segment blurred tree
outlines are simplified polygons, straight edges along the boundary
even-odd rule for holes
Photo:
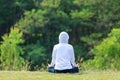
[[[96,48],[92,49],[92,51],[95,55],[94,59],[92,60],[88,60],[87,64],[86,64],[89,68],[94,69],[104,69],[102,70],[106,69],[119,70],[120,70],[120,64],[118,64],[120,61],[120,53],[119,55],[120,49],[120,30],[119,28],[117,29],[113,29],[109,34],[107,38],[103,40],[103,42],[99,45],[94,47]]]
[[[74,16],[71,18],[75,21],[71,23],[73,23],[77,26],[76,30],[73,32],[75,32],[80,35],[77,35],[77,37],[80,36],[78,39],[78,40],[76,39],[78,38],[74,39],[77,40],[77,41],[74,42],[76,42],[80,39],[80,41],[81,41],[85,42],[83,44],[85,48],[86,46],[86,48],[91,55],[91,52],[89,52],[94,46],[100,44],[101,40],[106,37],[107,37],[107,35],[110,31],[112,28],[116,27],[120,27],[119,20],[120,22],[119,18],[120,20],[120,15],[119,13],[120,7],[118,7],[120,3],[120,1],[118,0],[112,1],[114,0],[103,0],[105,1],[101,0],[74,0],[74,5],[75,3],[77,7],[78,5],[78,9],[71,12],[74,12],[70,15]],[[79,20],[78,25],[74,22],[78,22],[76,21]]]
[[[21,17],[23,14],[25,10],[30,10],[35,7],[33,1],[31,0],[9,0],[11,1],[5,0],[0,0],[0,39],[1,41],[1,37],[4,33],[9,32],[10,27],[14,25]]]
[[[1,64],[0,65],[1,69],[6,70],[19,70],[23,67],[24,61],[24,59],[20,56],[23,55],[23,50],[21,46],[19,45],[21,44],[25,41],[22,39],[22,34],[23,36],[22,32],[20,32],[18,28],[11,28],[11,30],[9,34],[5,34],[2,38],[3,40],[1,45],[0,46],[0,53],[1,51],[0,56],[0,60]]]

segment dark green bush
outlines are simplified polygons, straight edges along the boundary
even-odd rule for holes
[[[43,66],[44,68],[43,64],[47,64],[48,58],[45,58],[49,55],[45,54],[46,53],[46,49],[45,48],[41,46],[39,42],[35,43],[37,44],[31,44],[27,45],[24,49],[25,53],[25,59],[29,61],[26,61],[30,64],[28,65],[29,67],[28,71],[29,70],[40,70]]]

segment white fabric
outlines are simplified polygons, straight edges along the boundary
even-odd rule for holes
[[[59,44],[55,45],[53,49],[52,56],[52,60],[50,66],[52,66],[50,67],[55,66],[55,69],[59,70],[70,69],[74,66],[75,68],[77,66],[75,62],[75,60],[73,46],[69,44],[68,43],[69,36],[68,35],[66,32],[61,32],[59,36]]]

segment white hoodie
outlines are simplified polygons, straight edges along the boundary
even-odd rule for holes
[[[53,49],[52,56],[52,60],[50,66],[53,67],[54,65],[56,70],[60,70],[71,69],[72,67],[76,67],[77,66],[75,62],[74,52],[73,47],[72,45],[68,44],[69,36],[66,32],[61,32],[59,36],[59,44],[56,44]]]

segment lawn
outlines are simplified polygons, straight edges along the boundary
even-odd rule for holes
[[[120,72],[116,71],[117,72],[111,71],[102,71],[98,72],[84,71],[79,73],[73,74],[67,74],[69,73],[65,74],[57,74],[45,72],[37,72],[21,71],[0,71],[0,80],[120,80]]]

